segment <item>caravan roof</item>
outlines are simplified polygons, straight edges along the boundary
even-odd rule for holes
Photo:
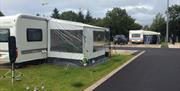
[[[77,30],[79,29],[84,30],[82,29],[86,27],[89,28],[102,29],[108,31],[108,29],[106,28],[96,26],[85,24],[83,23],[70,21],[58,19],[50,18],[45,18],[37,16],[26,15],[20,14],[16,14],[18,15],[10,16],[6,16],[0,17],[0,21],[4,21],[5,22],[0,22],[1,23],[3,24],[0,24],[1,25],[7,24],[8,25],[14,23],[15,23],[15,21],[19,18],[25,18],[38,20],[42,20],[49,21],[55,25],[51,27],[54,27],[52,28],[57,27],[61,29],[63,28],[64,29],[70,29],[68,30],[74,29],[72,30],[77,29]],[[61,24],[62,25],[57,25],[57,23]]]
[[[57,22],[61,24],[67,24],[70,26],[76,26],[74,27],[84,28],[85,27],[98,29],[109,30],[106,28],[100,27],[86,24],[78,22],[68,21],[67,20],[55,19],[51,18],[50,21],[55,22]],[[62,26],[63,25],[61,25],[61,26]],[[66,27],[66,26],[65,25],[65,27]]]
[[[25,18],[33,19],[42,20],[47,20],[47,18],[45,18],[37,16],[26,15],[20,14],[16,14],[18,15],[8,16],[4,16],[0,17],[0,19],[12,19]]]
[[[159,34],[161,33],[152,31],[144,30],[130,30],[129,33],[132,34],[137,34],[138,33],[146,35],[161,35]]]

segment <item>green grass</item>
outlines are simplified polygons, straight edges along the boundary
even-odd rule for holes
[[[95,66],[89,67],[81,67],[77,68],[69,67],[70,68],[59,66],[45,64],[33,66],[25,67],[27,68],[18,69],[18,71],[22,72],[24,75],[22,81],[15,81],[14,85],[12,87],[11,80],[9,79],[1,79],[0,82],[0,91],[26,91],[25,89],[28,85],[30,88],[31,89],[27,91],[32,91],[34,87],[36,87],[40,88],[41,86],[41,82],[43,82],[45,86],[46,91],[81,91],[89,86],[107,74],[124,63],[131,58],[132,58],[132,56],[122,55],[120,56],[114,56],[109,60],[106,62]],[[0,69],[0,75],[3,75],[7,70]]]
[[[168,48],[168,44],[164,42],[162,43],[161,44],[161,48]]]

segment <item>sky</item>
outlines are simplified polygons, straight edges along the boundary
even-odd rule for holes
[[[122,8],[127,10],[127,13],[135,19],[136,19],[136,22],[141,24],[142,25],[150,25],[152,22],[154,18],[157,13],[163,13],[163,15],[165,11],[167,6],[167,0],[0,0],[0,10],[6,15],[13,15],[21,13],[22,14],[37,15],[35,14],[39,13],[42,15],[50,16],[52,14],[52,10],[55,8],[56,8],[61,12],[69,10],[74,10],[72,11],[78,12],[80,9],[85,12],[84,13],[88,10],[90,11],[93,17],[99,18],[104,17],[107,11],[112,10],[113,7],[117,7]],[[180,0],[170,0],[170,6],[176,4],[180,5]],[[47,3],[44,5],[42,5],[42,3]]]

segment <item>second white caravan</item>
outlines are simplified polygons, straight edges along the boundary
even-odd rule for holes
[[[151,40],[152,41],[156,43],[159,43],[160,41],[160,33],[158,32],[143,30],[130,30],[129,33],[129,42],[132,43],[141,43],[150,44]]]

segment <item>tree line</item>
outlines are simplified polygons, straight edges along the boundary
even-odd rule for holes
[[[84,15],[81,10],[77,13],[76,13],[72,11],[65,11],[60,14],[58,10],[56,8],[54,9],[51,17],[59,19],[61,19],[73,21],[85,23],[98,26],[105,27],[109,28],[111,32],[111,36],[118,35],[116,34],[121,34],[126,35],[127,38],[129,30],[137,30],[141,29],[153,31],[160,32],[162,41],[164,41],[164,40],[166,36],[166,18],[167,10],[163,15],[162,13],[158,13],[153,20],[152,24],[143,26],[135,22],[135,18],[134,20],[130,15],[128,15],[126,10],[124,9],[118,8],[116,7],[106,13],[105,17],[99,18],[94,18],[88,10],[86,15]],[[171,38],[171,36],[175,36],[180,42],[180,5],[175,4],[168,8],[169,19],[169,38]]]
[[[0,16],[4,16],[4,15],[0,10]]]
[[[123,9],[115,7],[111,10],[106,12],[106,13],[105,17],[100,18],[96,18],[92,16],[90,11],[87,10],[86,14],[84,14],[80,9],[79,12],[75,12],[71,10],[60,13],[58,9],[56,7],[53,11],[51,17],[53,18],[67,20],[79,22],[85,23],[87,24],[99,26],[109,28],[111,32],[111,36],[116,36],[114,35],[121,34],[126,35],[127,38],[129,30],[137,30],[142,29],[154,31],[162,33],[161,34],[161,39],[165,40],[166,30],[166,16],[163,16],[166,14],[159,13],[156,15],[151,25],[149,26],[147,25],[143,27],[143,26],[135,22],[135,19],[134,19],[129,15],[125,9]],[[177,36],[179,39],[180,41],[180,5],[173,5],[168,9],[169,15],[169,36],[174,35],[172,36]],[[0,16],[4,16],[4,15],[0,10]],[[37,14],[37,16],[40,16],[40,14]],[[167,14],[167,11],[166,12]]]
[[[59,11],[56,7],[53,11],[52,15],[50,16],[53,18],[66,20],[80,22],[85,23],[89,23],[95,20],[91,15],[89,10],[88,12],[87,10],[87,14],[85,16],[81,10],[80,9],[78,13],[77,13],[73,11],[65,11],[61,13]]]
[[[169,38],[171,38],[171,36],[175,36],[177,40],[178,39],[180,42],[180,5],[171,5],[173,6],[169,7],[168,11],[169,17]],[[165,14],[158,13],[155,17],[151,25],[149,30],[156,31],[161,33],[161,39],[164,41],[166,34],[166,16],[163,15],[167,14],[167,10],[165,13]]]

